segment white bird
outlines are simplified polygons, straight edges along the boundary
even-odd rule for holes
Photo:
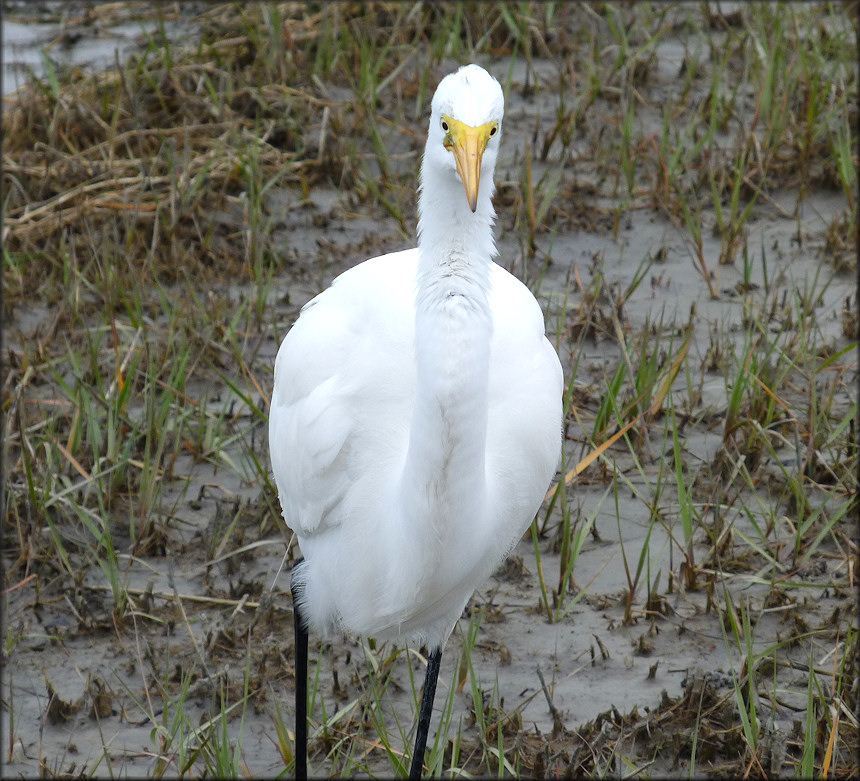
[[[558,462],[561,438],[563,379],[559,359],[545,335],[542,310],[526,286],[495,263],[493,177],[501,137],[504,97],[498,81],[478,65],[468,65],[442,79],[432,100],[430,125],[420,176],[418,248],[372,258],[341,274],[331,286],[307,304],[277,352],[269,429],[271,461],[285,522],[296,533],[303,558],[292,574],[297,650],[297,778],[306,774],[306,719],[307,629],[329,636],[338,631],[426,646],[430,650],[410,777],[420,777],[442,649],[473,592],[493,571],[522,536],[538,510]]]

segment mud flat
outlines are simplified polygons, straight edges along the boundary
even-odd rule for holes
[[[276,775],[292,762],[294,672],[288,570],[297,550],[282,526],[267,461],[266,414],[276,347],[303,304],[354,262],[413,243],[416,181],[430,95],[440,75],[475,59],[501,78],[507,103],[497,189],[499,262],[525,281],[540,299],[567,377],[564,455],[557,479],[529,534],[469,605],[443,659],[428,763],[437,775],[856,775],[857,771],[857,139],[857,5],[506,5],[502,6],[371,4],[202,5],[184,10],[119,3],[95,8],[148,31],[117,67],[39,72],[3,101],[3,409],[4,435],[2,756],[5,776]],[[311,768],[326,775],[386,776],[403,771],[423,672],[420,652],[346,638],[325,646],[314,640]],[[4,22],[30,24],[19,5]],[[95,35],[83,20],[72,34]]]

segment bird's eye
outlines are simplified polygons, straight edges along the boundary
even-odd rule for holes
[[[446,120],[442,119],[441,123],[441,127],[442,129],[445,133],[449,132],[449,126]]]

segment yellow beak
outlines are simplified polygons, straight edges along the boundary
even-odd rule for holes
[[[448,117],[444,117],[449,129],[444,142],[445,148],[454,153],[457,171],[463,183],[471,211],[476,211],[480,180],[482,158],[493,129],[497,126],[495,122],[488,123],[477,127],[473,127]]]

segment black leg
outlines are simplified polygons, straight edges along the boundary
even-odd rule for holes
[[[421,777],[428,734],[441,660],[441,647],[431,653],[428,658],[417,729],[415,744],[413,752],[409,778],[413,781],[418,781]]]
[[[293,599],[295,643],[296,708],[295,739],[295,779],[307,779],[307,699],[308,633],[298,603],[298,595],[295,580],[291,579],[291,591]]]

